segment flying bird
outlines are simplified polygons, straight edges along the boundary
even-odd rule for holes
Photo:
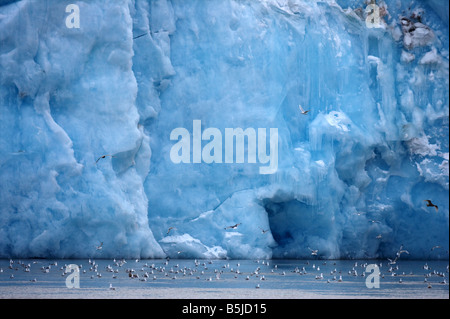
[[[135,39],[137,39],[146,35],[147,34],[149,33],[147,32],[145,33],[144,33],[140,35],[133,37],[133,41]]]
[[[99,246],[96,247],[96,250],[101,250],[103,245],[103,242],[101,242]]]
[[[114,157],[115,157],[115,156],[107,154],[108,155],[103,155],[99,157],[96,161],[97,164],[99,160],[102,159],[106,158],[107,156]]]
[[[403,253],[409,254],[410,253],[406,250],[399,250],[397,253],[398,256],[401,257],[399,256]]]
[[[308,247],[308,248],[311,252],[311,255],[316,256],[317,256],[318,252],[318,250],[314,250]]]
[[[429,207],[435,207],[437,213],[438,211],[438,206],[432,203],[431,200],[423,200],[427,202],[426,206]]]
[[[301,105],[299,105],[299,108],[302,114],[305,115],[310,111],[308,110],[305,111],[304,109],[303,109]]]
[[[441,248],[441,246],[433,246],[431,249],[431,251],[435,251],[433,250],[436,249]]]
[[[237,223],[237,224],[230,226],[228,226],[224,228],[225,230],[228,229],[234,229],[238,227],[240,224],[241,226],[241,223]]]
[[[266,230],[262,228],[260,228],[263,234],[264,234],[270,230],[268,229]]]
[[[169,227],[167,233],[168,235],[172,229],[175,230],[177,229],[174,227]]]
[[[396,259],[400,257],[402,253],[410,254],[409,253],[407,250],[403,249],[403,245],[402,244],[396,254],[397,258],[396,256]]]

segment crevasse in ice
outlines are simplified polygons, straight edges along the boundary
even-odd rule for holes
[[[449,226],[449,192],[448,1],[378,1],[382,23],[374,27],[366,22],[368,5],[361,0],[321,1],[285,0],[235,1],[176,0],[48,1],[1,1],[0,12],[0,257],[28,257],[245,258],[310,258],[313,248],[321,258],[392,258],[401,245],[411,253],[401,258],[448,258]],[[171,161],[171,149],[177,141],[170,138],[172,130],[183,127],[194,140],[194,123],[201,123],[201,132],[213,127],[225,137],[226,128],[267,129],[267,153],[269,149],[269,128],[277,128],[277,167],[273,174],[261,174],[259,157],[252,164],[246,152],[245,163],[194,161],[197,148],[190,139],[189,163]],[[79,28],[71,25],[74,12],[65,9],[72,3],[79,7]],[[440,209],[425,206],[428,198]],[[207,138],[196,145],[202,148],[209,142]],[[301,115],[299,104],[310,112]],[[225,140],[220,149],[225,157]]]

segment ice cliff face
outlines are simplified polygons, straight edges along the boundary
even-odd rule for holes
[[[448,258],[449,226],[449,180],[448,13],[448,3],[433,0],[416,2],[394,0],[378,3],[382,22],[378,27],[367,26],[364,1],[262,1],[148,0],[98,1],[0,1],[0,257],[70,257],[293,258],[310,258],[312,248],[323,258],[392,258],[402,243],[412,258]],[[244,159],[241,164],[236,153],[227,163],[226,131],[237,128],[255,130],[256,154],[251,153],[251,137],[245,138]],[[189,144],[187,162],[174,163],[171,152],[178,141]],[[262,158],[272,153],[273,171],[261,175]],[[170,136],[176,127],[189,134],[188,140]],[[271,138],[276,128],[276,159]],[[440,208],[427,207],[424,199],[430,199]],[[74,3],[80,12],[65,9]],[[299,103],[310,112],[301,115]]]

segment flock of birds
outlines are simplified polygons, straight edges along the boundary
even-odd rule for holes
[[[254,260],[256,267],[251,266],[251,261],[246,261],[242,268],[240,262],[236,260],[235,267],[230,266],[230,260],[196,260],[179,260],[173,261],[168,258],[160,260],[142,261],[138,259],[128,262],[124,259],[108,261],[104,259],[101,260],[102,265],[90,258],[86,267],[79,263],[80,276],[84,276],[84,281],[88,278],[95,280],[99,278],[109,278],[109,289],[114,290],[118,289],[111,283],[119,277],[123,285],[123,280],[134,280],[143,282],[150,281],[162,281],[166,283],[184,278],[193,278],[207,282],[216,281],[244,280],[256,282],[255,288],[261,288],[264,281],[277,281],[275,276],[310,275],[309,280],[325,281],[328,283],[334,282],[353,281],[350,277],[366,277],[367,262],[362,263],[354,262],[352,267],[347,270],[338,270],[337,261],[320,261],[299,260],[297,264],[302,266],[288,269],[287,265],[271,265],[272,260]],[[17,275],[19,271],[30,273],[33,265],[41,265],[38,270],[45,274],[51,273],[65,277],[72,272],[66,265],[58,266],[58,262],[47,262],[43,260],[35,260],[31,262],[15,261],[10,259],[7,269],[0,268],[0,282],[9,276],[11,280],[18,278],[23,282],[23,276]],[[402,283],[404,277],[415,275],[411,272],[407,273],[399,271],[398,260],[402,254],[410,254],[401,246],[393,259],[378,264],[379,268],[387,268],[385,272],[380,272],[381,279],[387,275],[399,278],[397,283]],[[423,266],[425,287],[432,288],[430,278],[439,276],[440,280],[432,283],[447,284],[446,275],[449,271],[448,264],[445,272],[433,270],[426,262]],[[312,256],[317,256],[318,251],[310,248]],[[35,283],[38,281],[35,276],[28,282]],[[327,275],[323,271],[329,271],[329,277],[325,280]],[[186,266],[180,266],[179,262],[183,262]],[[327,267],[332,264],[331,268]]]

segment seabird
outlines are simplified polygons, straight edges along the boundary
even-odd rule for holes
[[[432,203],[431,200],[423,200],[427,202],[426,206],[429,207],[435,207],[437,213],[438,211],[438,206]]]
[[[169,227],[167,233],[168,235],[172,229],[175,230],[177,229],[174,227]]]
[[[101,250],[102,248],[103,242],[101,242],[99,246],[96,247],[96,250]]]
[[[230,226],[228,226],[224,228],[225,230],[228,229],[234,229],[238,227],[240,224],[241,226],[241,223],[237,223],[237,224]]]
[[[108,155],[103,155],[96,160],[96,164],[100,159],[103,159],[107,157],[107,156],[114,157],[115,157],[115,156],[107,154]]]
[[[398,256],[393,260],[392,260],[388,258],[387,259],[389,260],[389,264],[396,264],[396,262],[398,258]]]
[[[308,110],[305,111],[304,109],[303,109],[301,105],[299,105],[299,108],[302,114],[305,115],[310,111]]]
[[[311,249],[311,255],[316,256],[317,256],[318,252],[318,250],[314,250],[309,247],[308,248],[310,251]]]
[[[406,250],[401,250],[397,253],[399,257],[402,253],[404,253],[408,254],[410,253]]]
[[[432,252],[435,248],[436,249],[441,248],[441,246],[433,246],[431,249]]]
[[[133,37],[133,41],[135,39],[137,39],[144,36],[145,35],[149,33],[147,32],[143,33],[143,34]]]
[[[396,255],[397,255],[399,258],[401,254],[404,253],[409,254],[409,253],[408,251],[403,249],[403,245],[402,244],[399,250]]]
[[[264,234],[269,231],[269,229],[265,230],[262,228],[260,228],[263,234]]]

